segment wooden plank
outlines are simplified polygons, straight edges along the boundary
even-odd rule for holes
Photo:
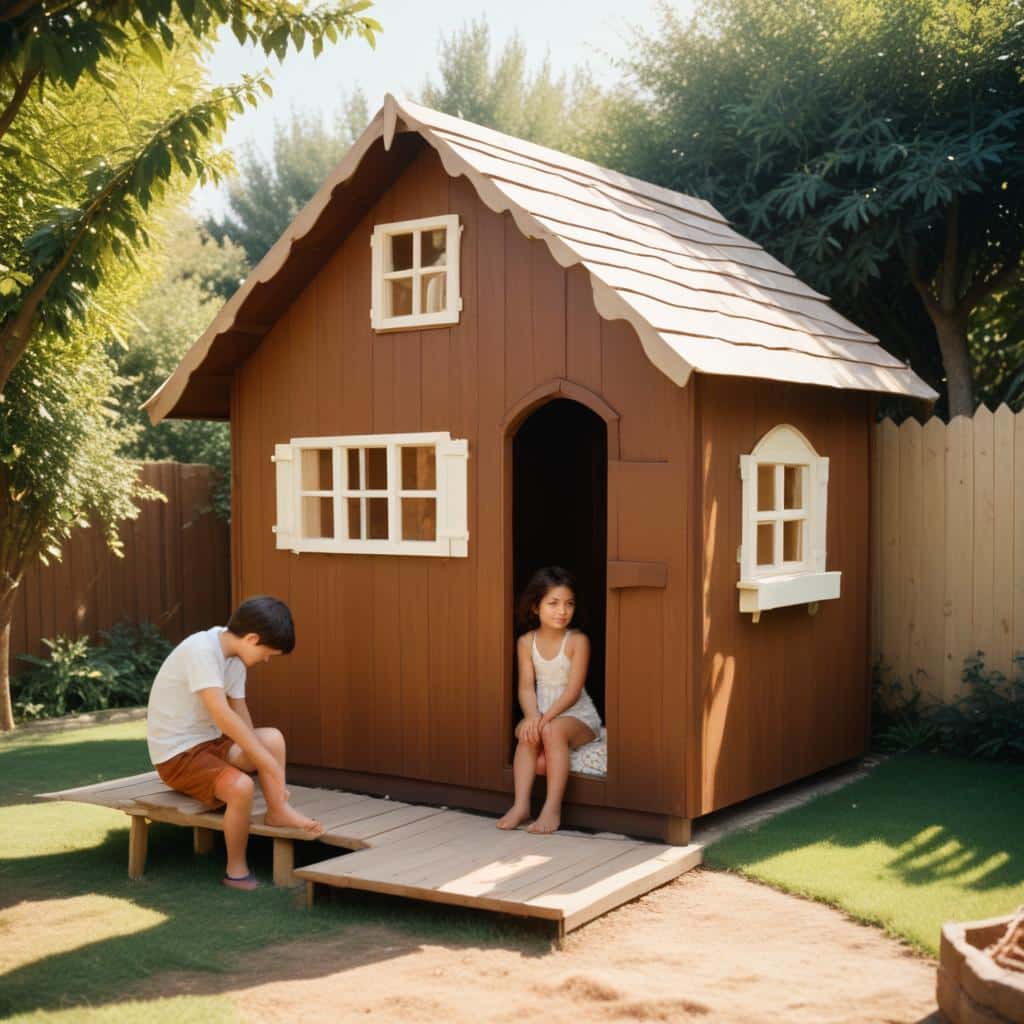
[[[610,561],[607,564],[607,587],[612,590],[639,587],[646,587],[663,589],[667,586],[668,576],[668,566],[662,562]]]
[[[502,404],[503,408],[510,408],[534,387],[537,379],[533,364],[534,341],[533,336],[531,258],[531,242],[522,235],[512,218],[506,215],[502,220],[504,231],[504,279],[502,287],[503,295],[501,300],[504,316],[505,335],[509,342],[504,351],[504,374],[505,390]]]
[[[988,664],[1012,679],[1013,672],[1014,562],[1014,415],[1006,405],[1001,405],[993,417],[993,511],[994,525],[992,533],[993,553],[993,619],[991,648]],[[1016,515],[1024,515],[1024,510],[1016,510]]]
[[[573,910],[564,909],[564,930],[568,932],[577,928],[616,907],[671,881],[702,862],[702,849],[688,848],[691,852],[678,860],[667,859],[654,870],[643,871],[639,869],[629,877],[619,877],[615,890],[596,897],[588,904]]]
[[[994,501],[995,493],[994,466],[994,426],[992,413],[984,406],[979,406],[973,421],[974,438],[973,601],[973,633],[970,653],[980,649],[988,664],[992,656],[995,637],[993,591],[995,567],[994,529],[995,523]]]
[[[914,678],[921,667],[922,652],[918,621],[920,587],[922,498],[921,473],[921,426],[916,419],[909,417],[899,426],[899,467],[898,490],[894,497],[898,506],[900,546],[900,569],[898,599],[902,614],[896,658],[907,678]]]
[[[540,240],[531,240],[529,249],[530,309],[532,315],[533,375],[533,386],[548,380],[566,377],[566,272],[553,258],[546,244]]]
[[[959,694],[964,657],[972,651],[973,627],[973,581],[971,569],[973,562],[974,508],[974,451],[972,421],[966,417],[956,417],[947,427],[946,468],[946,590],[947,614],[945,638],[945,668],[943,695],[944,701],[951,701]]]
[[[882,643],[881,650],[883,666],[898,676],[906,667],[899,661],[903,614],[899,590],[901,543],[899,513],[899,430],[891,420],[885,420],[879,427],[881,484],[880,489],[882,514],[881,525],[881,560],[883,568],[880,579],[886,616],[882,626]]]
[[[437,808],[409,805],[343,826],[343,832],[346,838],[356,838],[365,841],[375,848],[378,844],[378,838],[385,834],[399,829],[407,825],[429,820],[445,812]]]
[[[945,607],[946,569],[944,550],[946,535],[946,456],[946,426],[940,418],[934,416],[925,424],[922,434],[922,508],[920,546],[921,557],[918,624],[921,649],[919,667],[925,672],[921,683],[937,700],[942,698],[946,668],[944,653],[946,621]]]
[[[141,782],[149,782],[156,781],[163,785],[156,771],[149,771],[131,776],[107,780],[102,782],[74,788],[36,795],[38,799],[55,800],[73,800],[80,795],[96,793],[97,794],[135,785]]]
[[[1024,411],[1016,413],[1014,429],[1013,510],[1014,528],[1014,550],[1012,572],[1014,583],[1013,614],[1013,636],[1012,643],[1015,654],[1024,654]]]

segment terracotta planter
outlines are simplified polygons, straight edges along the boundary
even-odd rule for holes
[[[937,1001],[941,1010],[953,1024],[1024,1024],[1024,973],[1002,968],[982,951],[1001,936],[1012,918],[1008,916],[982,921],[943,925],[937,983]]]

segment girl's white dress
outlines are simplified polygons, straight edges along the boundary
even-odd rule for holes
[[[554,658],[548,659],[541,656],[536,645],[536,632],[532,634],[531,651],[535,677],[538,707],[541,714],[545,713],[562,694],[569,681],[571,660],[564,651],[571,631],[567,630],[559,650]],[[602,731],[600,718],[591,698],[584,687],[575,703],[569,708],[561,712],[559,717],[570,716],[581,721],[593,731],[596,737],[600,737]]]

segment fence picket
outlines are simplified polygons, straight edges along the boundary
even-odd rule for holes
[[[1014,655],[1024,654],[1024,415],[1002,406],[994,414],[981,407],[973,418],[958,417],[947,425],[935,417],[921,427],[911,420],[898,427],[888,420],[876,425],[872,453],[872,654],[902,680],[915,678],[925,691],[946,702],[960,695],[963,659],[981,649],[988,667],[1012,675]]]

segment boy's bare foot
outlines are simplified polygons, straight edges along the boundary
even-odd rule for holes
[[[529,815],[529,808],[521,808],[514,805],[503,817],[498,820],[496,827],[503,830],[509,830],[516,829]]]
[[[319,836],[325,831],[324,826],[318,820],[307,817],[296,810],[286,803],[275,813],[268,810],[264,819],[267,825],[278,827],[302,829],[314,836]]]
[[[560,826],[560,815],[543,808],[541,813],[538,817],[527,829],[528,832],[535,834],[550,834],[556,832]]]

